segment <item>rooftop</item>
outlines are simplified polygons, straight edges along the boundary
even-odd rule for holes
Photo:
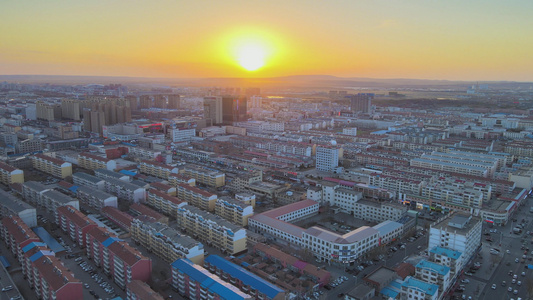
[[[406,287],[410,289],[413,289],[419,292],[430,295],[434,295],[439,292],[438,291],[438,286],[434,284],[427,283],[409,276],[404,281],[402,285],[404,287]]]
[[[430,250],[430,254],[431,253],[438,255],[445,256],[449,258],[456,259],[458,259],[462,254],[461,252],[457,251],[451,249],[438,246]]]
[[[4,191],[5,190],[0,189],[0,205],[4,207],[10,211],[16,214],[17,214],[28,209],[35,209],[34,207],[27,203],[20,200],[19,199],[8,192]]]
[[[97,177],[83,172],[77,172],[72,175],[73,177],[77,177],[83,180],[89,181],[90,182],[96,184],[104,180],[102,179]]]
[[[127,284],[127,289],[137,296],[136,300],[137,299],[148,300],[163,300],[164,298],[159,294],[152,290],[148,284],[140,280],[133,280]]]
[[[416,268],[430,270],[433,272],[443,276],[450,273],[450,268],[446,266],[442,265],[422,259],[416,266]]]

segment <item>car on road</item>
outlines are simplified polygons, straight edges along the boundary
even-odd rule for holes
[[[514,295],[517,295],[518,294],[518,290],[515,289],[513,292]]]
[[[13,289],[13,286],[9,285],[11,286],[7,286],[3,288],[2,287],[2,292],[4,292],[9,291]]]
[[[515,275],[517,274],[513,275],[513,279],[517,279],[517,275]]]
[[[508,287],[508,292],[512,292],[513,291],[512,287]]]
[[[517,284],[519,286],[521,286],[521,281],[518,281]]]
[[[470,276],[474,275],[473,274],[469,272],[465,272],[465,275]]]
[[[502,285],[501,283],[502,286],[506,286],[506,281],[502,281]]]
[[[494,290],[496,289],[496,284],[493,284],[491,288]]]
[[[523,272],[522,271],[521,276],[526,276],[526,274],[527,273]]]
[[[471,281],[468,279],[463,279],[462,278],[461,283],[468,283]]]
[[[516,279],[512,279],[512,284],[514,284],[518,281]]]
[[[515,260],[515,263],[518,263],[519,261],[519,259],[517,257]]]

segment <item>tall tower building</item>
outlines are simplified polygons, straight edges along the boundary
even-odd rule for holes
[[[373,100],[375,94],[371,93],[359,93],[357,94],[348,96],[350,99],[350,108],[352,112],[354,112],[371,113],[372,102],[372,98]]]
[[[155,95],[154,98],[154,106],[155,108],[159,108],[166,109],[167,107],[167,100],[165,96],[166,95]]]
[[[247,98],[240,96],[222,96],[222,116],[224,124],[233,125],[234,122],[241,122],[247,120]]]
[[[172,94],[170,95],[168,95],[168,101],[167,108],[170,109],[179,109],[180,107],[180,95]]]
[[[140,98],[140,108],[143,109],[147,109],[152,107],[152,101],[151,96],[147,95],[142,95]]]
[[[209,97],[204,97],[204,118],[209,119],[211,119],[212,124],[222,124],[223,120],[222,107],[222,98],[217,96],[207,96]]]
[[[322,171],[326,171],[330,172],[335,170],[334,169],[338,167],[339,157],[339,153],[340,149],[334,146],[317,146],[316,151],[316,169]]]
[[[79,100],[71,99],[62,99],[61,102],[62,117],[65,119],[73,120],[78,121],[81,119],[80,116],[80,104]]]

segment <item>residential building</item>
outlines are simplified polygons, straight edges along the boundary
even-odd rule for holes
[[[172,128],[174,129],[170,129],[170,135],[173,142],[179,142],[190,141],[192,137],[196,136],[196,129],[192,128]]]
[[[82,172],[77,172],[72,175],[73,181],[74,184],[78,186],[84,186],[91,189],[92,190],[98,190],[103,191],[105,188],[105,181],[102,179],[92,175]]]
[[[391,202],[382,202],[371,200],[363,200],[356,201],[355,206],[354,217],[365,220],[375,222],[383,222],[387,220],[392,220],[397,221],[407,213],[408,207],[397,203]]]
[[[95,171],[94,169],[95,176],[103,180],[105,180],[109,178],[112,178],[120,180],[127,182],[132,182],[131,177],[125,174],[106,169],[96,169]]]
[[[63,232],[67,233],[74,242],[81,248],[85,248],[86,244],[86,235],[89,230],[97,226],[97,224],[77,209],[69,205],[66,206],[58,207],[56,212],[58,221],[57,224],[62,230]]]
[[[26,202],[22,201],[8,192],[0,189],[0,216],[4,217],[12,215],[17,216],[26,224],[30,227],[34,227],[38,225],[37,224],[36,209],[32,206]]]
[[[403,296],[402,299],[423,300],[435,300],[439,299],[439,289],[438,285],[428,283],[417,279],[410,276],[407,276],[403,282],[401,288],[401,292]]]
[[[340,149],[334,146],[317,146],[316,151],[316,169],[320,171],[333,172],[338,166],[339,159],[340,153]]]
[[[58,221],[57,211],[58,207],[70,205],[79,210],[79,201],[56,190],[48,190],[42,194],[41,204],[40,205],[46,209],[51,213],[55,213],[55,221]]]
[[[437,285],[442,293],[448,289],[452,282],[453,277],[451,275],[449,267],[433,262],[422,259],[416,266],[416,272],[415,276],[416,278],[428,283]]]
[[[134,219],[133,216],[119,210],[118,208],[110,206],[107,206],[102,208],[100,212],[103,215],[121,228],[126,231],[129,232],[131,227],[131,223],[132,223]]]
[[[40,242],[39,238],[29,227],[22,219],[15,215],[11,215],[2,218],[0,225],[1,234],[2,238],[6,244],[7,248],[10,249],[13,255],[20,260],[23,255],[23,248],[29,244],[33,242]]]
[[[461,271],[461,267],[466,263],[463,261],[464,257],[461,252],[447,248],[438,246],[429,250],[429,260],[438,264],[449,267],[451,273],[453,277],[457,275]]]
[[[150,206],[160,212],[168,216],[175,216],[178,208],[183,206],[187,204],[187,202],[183,201],[176,197],[167,194],[158,190],[154,189],[148,189],[146,204]]]
[[[2,183],[5,185],[9,185],[13,183],[24,183],[24,172],[21,170],[14,167],[3,162],[0,162],[0,183]]]
[[[376,96],[372,93],[359,93],[357,94],[345,96],[350,99],[350,110],[355,113],[357,112],[370,114],[371,113],[372,105],[372,99]]]
[[[83,298],[83,288],[82,283],[79,279],[75,278],[73,273],[56,257],[52,255],[37,255],[32,256],[31,271],[28,273],[32,274],[30,282],[30,286],[35,292],[38,299],[76,300]]]
[[[174,184],[172,187],[172,185],[161,183],[163,182],[152,182],[151,184],[150,182],[150,187],[160,191],[171,196],[176,196],[176,188]]]
[[[133,280],[127,284],[127,291],[126,300],[164,300],[163,296],[156,292],[152,290],[148,284],[139,280]]]
[[[42,202],[43,194],[47,191],[51,190],[51,188],[42,184],[42,183],[34,181],[30,181],[23,183],[23,189],[22,194],[24,199],[28,202],[32,204],[37,205],[44,206],[44,203]]]
[[[132,221],[131,232],[132,239],[136,242],[144,246],[145,248],[169,263],[181,258],[186,258],[196,263],[202,264],[204,259],[204,250],[203,245],[190,237],[182,234],[162,223],[152,221],[147,218],[137,218]]]
[[[113,178],[107,178],[105,182],[105,192],[115,195],[119,199],[125,200],[131,203],[135,203],[142,202],[146,200],[146,190],[139,186],[132,183]]]
[[[247,97],[231,96],[222,96],[222,120],[223,124],[229,125],[233,125],[234,122],[239,122],[247,120]]]
[[[109,159],[101,156],[86,152],[78,154],[78,165],[82,168],[92,170],[101,169],[114,170],[117,168],[115,160]]]
[[[221,187],[225,185],[225,174],[217,170],[212,169],[200,166],[192,165],[189,164],[185,166],[181,172],[185,175],[195,179],[197,183],[199,183],[207,186],[216,188]]]
[[[400,239],[403,233],[403,224],[394,221],[389,220],[382,222],[372,227],[379,232],[379,245],[386,245],[390,243]]]
[[[145,216],[153,219],[157,222],[165,224],[169,225],[168,224],[169,217],[168,219],[168,217],[161,214],[145,205],[139,203],[135,203],[135,204],[130,205],[129,210],[130,208],[130,212],[135,218]]]
[[[218,216],[211,214],[191,205],[186,205],[178,209],[176,217],[176,226],[190,234],[195,238],[204,241],[208,244],[228,254],[232,255],[246,251],[246,230],[239,226],[233,224]]]
[[[101,190],[94,189],[90,187],[84,186],[79,186],[76,191],[77,198],[83,203],[98,210],[100,210],[106,207],[113,207],[118,208],[118,198],[115,196],[105,192]]]
[[[209,97],[204,97],[204,118],[209,119],[211,120],[211,124],[213,125],[218,124],[222,124],[223,120],[222,109],[222,98],[217,96],[207,96]]]
[[[168,179],[169,183],[175,186],[176,186],[181,183],[185,183],[191,186],[195,186],[196,184],[196,179],[193,178],[182,174],[170,174],[169,178]]]
[[[482,228],[481,218],[470,215],[466,215],[461,213],[455,213],[440,219],[430,226],[428,249],[432,249],[436,247],[442,247],[457,251],[464,255],[462,262],[466,263],[477,251],[481,244]]]
[[[216,255],[210,255],[205,260],[204,267],[212,273],[215,274],[224,280],[228,280],[231,284],[239,288],[243,292],[252,296],[256,299],[275,300],[281,300],[285,299],[286,293],[284,290],[273,284],[248,271],[244,268]]]
[[[171,173],[176,174],[179,172],[178,168],[158,162],[154,161],[153,161],[144,160],[139,163],[140,171],[142,173],[164,179],[168,179]]]
[[[212,274],[201,266],[193,263],[189,260],[185,259],[179,259],[171,264],[171,282],[172,288],[184,297],[191,299],[202,299],[200,298],[215,299],[248,300],[253,300],[252,296],[245,294],[236,287],[227,282],[223,281],[220,277]]]
[[[64,178],[72,175],[72,164],[56,158],[43,154],[38,154],[32,155],[32,164],[34,168],[43,172],[59,178]]]
[[[184,183],[177,184],[177,196],[184,201],[188,202],[190,204],[202,209],[206,211],[214,212],[216,204],[217,196],[216,194],[213,194],[197,187],[194,187]]]
[[[248,225],[248,218],[253,215],[253,207],[249,204],[243,202],[229,197],[225,197],[217,199],[215,209],[215,214],[237,225],[244,227]]]
[[[125,289],[127,284],[134,280],[140,280],[144,282],[150,280],[152,268],[152,263],[151,259],[144,256],[136,249],[132,247],[125,242],[120,240],[106,229],[102,227],[95,227],[87,232],[86,241],[87,248],[86,249],[88,258],[93,260],[96,266],[102,267],[104,274],[110,276],[115,283],[120,287]]]

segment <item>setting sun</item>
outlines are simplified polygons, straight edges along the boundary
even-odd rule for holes
[[[265,51],[260,45],[256,44],[249,44],[247,45],[243,45],[238,51],[237,55],[239,64],[245,69],[249,71],[254,71],[264,66],[265,62]]]

